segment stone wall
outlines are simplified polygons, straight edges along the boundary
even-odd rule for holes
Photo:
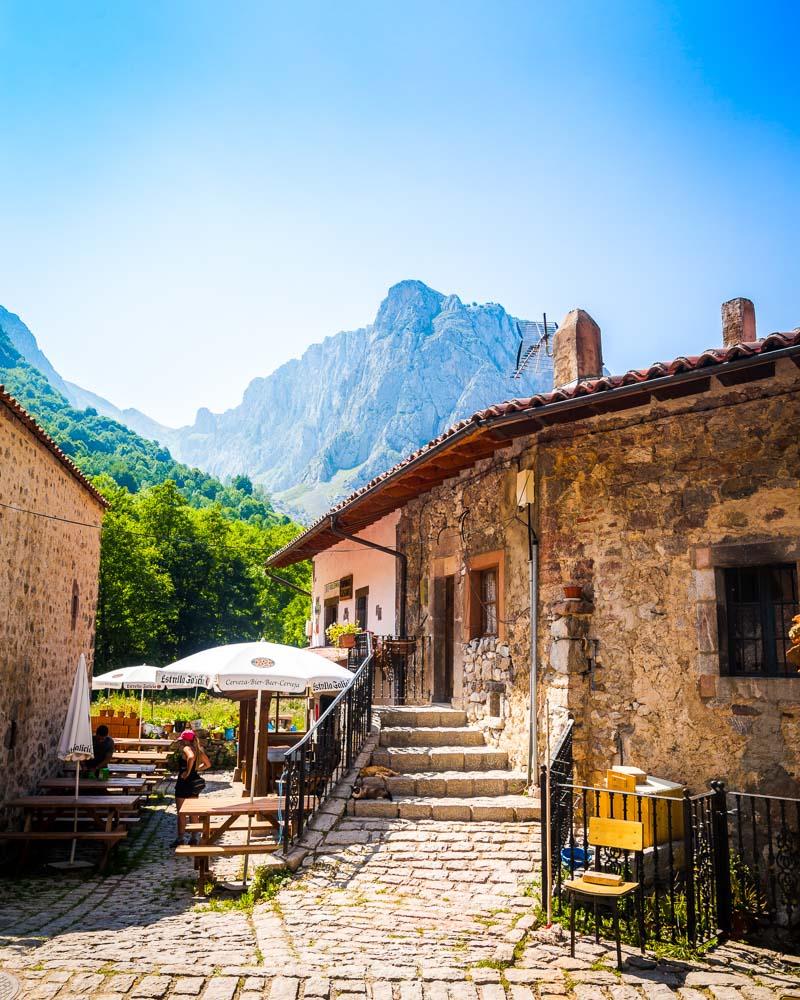
[[[398,544],[408,556],[408,632],[419,639],[416,666],[422,675],[422,686],[414,688],[415,701],[432,701],[435,689],[434,670],[437,636],[441,634],[441,620],[436,605],[436,578],[454,577],[455,620],[453,706],[465,708],[470,721],[482,725],[490,742],[509,752],[514,766],[524,766],[527,755],[527,695],[529,672],[529,582],[527,528],[516,516],[515,492],[519,448],[510,448],[498,458],[484,460],[468,471],[407,505],[398,526]],[[489,552],[503,553],[504,601],[497,638],[470,638],[467,620],[471,561]]]
[[[517,468],[536,468],[535,528],[539,539],[539,689],[540,751],[544,751],[545,702],[549,708],[553,744],[568,717],[575,717],[575,752],[581,779],[594,780],[621,756],[651,773],[699,788],[718,776],[738,787],[778,792],[795,791],[800,774],[800,677],[761,679],[727,677],[718,639],[719,567],[778,554],[783,562],[800,560],[800,408],[797,366],[779,359],[774,377],[727,387],[712,376],[707,393],[655,402],[614,415],[597,416],[541,430],[406,505],[397,536],[409,558],[409,629],[423,644],[428,697],[433,691],[432,669],[438,624],[432,597],[435,577],[452,573],[456,582],[456,663],[453,701],[477,721],[490,718],[499,700],[502,727],[493,732],[518,766],[526,761],[529,639],[527,532],[513,492]],[[499,549],[505,554],[505,620],[499,642],[509,650],[503,667],[492,644],[470,642],[464,625],[465,590],[472,555]],[[583,599],[574,604],[564,600],[563,584],[574,581],[582,585]]]
[[[39,778],[57,769],[55,752],[63,725],[79,654],[83,652],[91,669],[97,597],[102,505],[8,407],[0,401],[0,502],[50,517],[45,517],[0,507],[0,800],[33,791]],[[57,518],[82,523],[71,524]]]

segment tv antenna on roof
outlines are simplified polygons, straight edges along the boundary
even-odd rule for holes
[[[535,376],[540,373],[544,357],[552,357],[552,339],[557,329],[557,324],[553,322],[548,323],[545,312],[542,321],[532,321],[520,320],[516,321],[516,327],[520,338],[515,369],[511,377],[515,379],[520,379],[525,371],[531,371]]]

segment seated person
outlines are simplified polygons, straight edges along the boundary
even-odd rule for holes
[[[85,767],[91,771],[98,771],[107,765],[111,760],[113,756],[115,748],[114,740],[110,737],[107,725],[99,725],[93,740],[93,749],[94,755],[92,759],[86,762]]]

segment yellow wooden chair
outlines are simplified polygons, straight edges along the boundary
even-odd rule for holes
[[[617,956],[617,967],[621,969],[622,963],[619,921],[619,901],[627,897],[639,888],[639,883],[623,881],[620,885],[601,885],[586,881],[582,876],[565,881],[564,886],[570,896],[570,916],[571,956],[575,956],[575,913],[576,901],[591,902],[594,910],[596,938],[599,942],[598,910],[602,906],[611,909]],[[625,820],[591,817],[589,821],[588,842],[590,846],[640,854],[643,850],[644,834],[643,823]],[[636,905],[637,921],[640,949],[644,951],[644,937],[643,914],[640,906]]]

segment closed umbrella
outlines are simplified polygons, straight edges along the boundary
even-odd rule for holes
[[[74,814],[74,832],[77,833],[77,802],[79,795],[80,761],[92,759],[94,755],[90,716],[90,696],[85,657],[82,653],[79,659],[63,730],[58,746],[57,755],[62,761],[75,763],[75,792],[76,806]],[[86,863],[75,862],[76,840],[73,838],[69,862],[59,864],[58,867],[92,867]]]

